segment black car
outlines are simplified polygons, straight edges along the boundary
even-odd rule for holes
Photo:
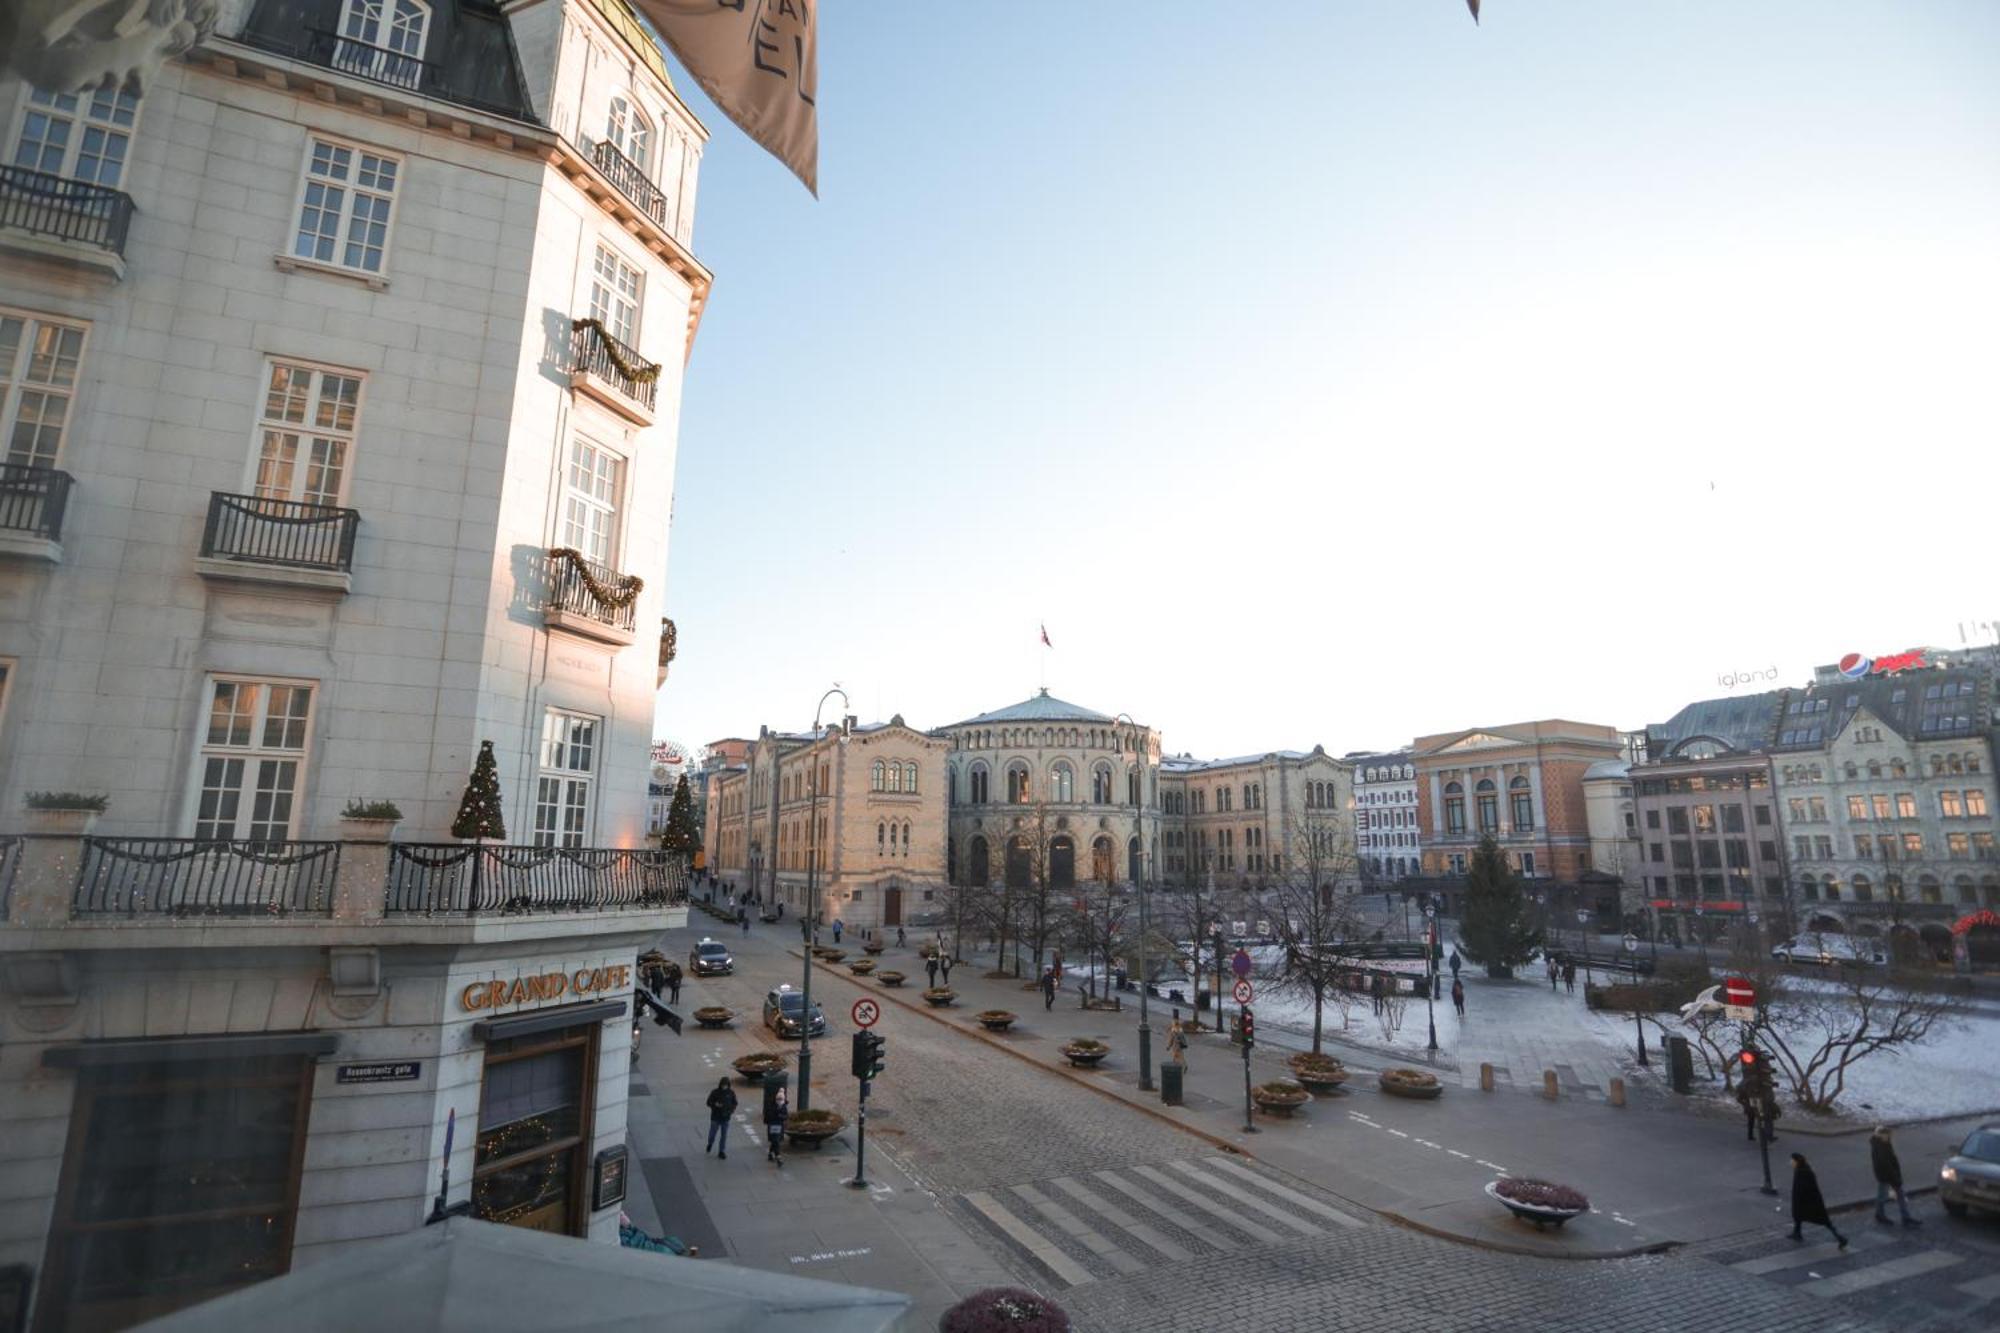
[[[782,1037],[796,1037],[800,1035],[805,1007],[803,994],[786,985],[782,985],[768,992],[763,1007],[764,1022]],[[821,1006],[816,1001],[811,1008],[810,1035],[815,1037],[826,1034],[826,1020]]]
[[[694,976],[728,975],[733,973],[733,959],[726,946],[712,939],[704,938],[690,951],[689,970]]]

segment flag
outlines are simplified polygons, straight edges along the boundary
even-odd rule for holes
[[[1045,624],[1040,627],[1040,638],[1043,645],[1052,648],[1052,644],[1048,635]]]
[[[1479,20],[1480,0],[1467,0],[1471,14],[1477,24]]]
[[[639,12],[658,32],[703,90],[742,130],[791,169],[817,198],[816,45],[815,0],[632,0]]]

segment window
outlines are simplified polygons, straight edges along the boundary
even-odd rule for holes
[[[565,470],[562,528],[562,544],[581,553],[586,559],[608,567],[615,564],[624,460],[601,446],[580,437],[572,440],[569,462]]]
[[[1685,869],[1692,869],[1694,864],[1693,844],[1685,840],[1676,840],[1671,843],[1672,853],[1672,862],[1675,867]]]
[[[1897,819],[1913,819],[1917,817],[1914,795],[1910,793],[1899,793],[1895,796]]]
[[[903,779],[902,790],[906,793],[913,794],[918,791],[918,766],[913,762],[903,765]]]
[[[1071,765],[1065,761],[1058,761],[1051,769],[1051,800],[1060,803],[1068,803],[1074,801],[1074,774]]]
[[[1717,830],[1715,808],[1710,804],[1692,806],[1692,813],[1694,832],[1701,834],[1714,834]]]
[[[1873,901],[1872,883],[1867,875],[1858,874],[1853,877],[1852,886],[1854,901],[1859,902],[1869,902]]]
[[[611,99],[607,122],[606,139],[622,154],[644,172],[648,172],[653,129],[649,120],[625,96],[617,95]]]
[[[1662,862],[1664,858],[1664,847],[1662,843],[1656,841],[1649,843],[1649,859],[1656,863]]]
[[[1959,792],[1946,790],[1939,793],[1938,798],[1941,816],[1948,818],[1954,818],[1961,817],[1963,813],[1963,806]]]
[[[1454,853],[1449,856],[1450,873],[1455,876],[1462,876],[1466,874],[1467,857],[1461,853]]]
[[[1924,839],[1922,833],[1903,833],[1902,838],[1904,858],[1911,860],[1922,860],[1925,853]]]
[[[1661,827],[1660,816],[1658,809],[1649,809],[1645,812],[1646,818],[1646,826],[1648,830],[1658,831]]]
[[[1811,858],[1811,843],[1809,837],[1802,835],[1794,835],[1794,854],[1797,859],[1805,860]]]
[[[600,244],[596,250],[591,292],[591,314],[619,341],[632,348],[638,346],[642,285],[642,274],[610,247]]]
[[[1834,854],[1832,840],[1829,835],[1815,835],[1814,841],[1817,858],[1823,860],[1831,860]]]
[[[1874,859],[1874,841],[1872,835],[1864,834],[1856,834],[1853,839],[1856,859],[1869,860]]]
[[[1722,806],[1720,811],[1722,819],[1723,831],[1730,833],[1741,833],[1745,831],[1745,823],[1742,806],[1732,805]]]
[[[471,1193],[474,1218],[562,1234],[578,1234],[587,1224],[587,1180],[592,1134],[592,1093],[596,1086],[598,1042],[605,1026],[595,1023],[487,1043],[485,1052]]]
[[[593,781],[599,718],[552,709],[545,713],[533,822],[533,842],[539,846],[584,847],[590,824]]]
[[[1516,832],[1531,831],[1535,826],[1532,797],[1528,779],[1523,776],[1517,776],[1509,782],[1512,826]]]
[[[292,363],[273,361],[269,367],[268,383],[259,428],[260,441],[254,491],[260,498],[337,506],[343,498],[355,431],[361,381],[359,377]]]
[[[84,348],[85,328],[19,312],[0,310],[0,436],[7,443],[3,462],[16,466],[54,467],[59,456]]]
[[[1096,804],[1110,804],[1112,797],[1112,773],[1108,764],[1099,763],[1092,768],[1091,801]]]
[[[1478,825],[1481,832],[1493,832],[1498,830],[1498,799],[1496,785],[1489,779],[1481,779],[1475,786]]]
[[[299,221],[292,252],[295,257],[369,273],[380,273],[384,268],[387,234],[400,167],[399,159],[359,147],[314,137],[310,139],[301,191]]]
[[[1847,798],[1848,814],[1850,820],[1865,821],[1869,819],[1869,809],[1866,797],[1858,795],[1851,795]]]
[[[1810,797],[1808,801],[1808,816],[1811,821],[1823,823],[1827,818],[1825,798],[1819,797]]]
[[[1772,822],[1772,812],[1769,806],[1760,804],[1754,807],[1755,824],[1761,827],[1769,827]]]
[[[1995,834],[1988,832],[1977,832],[1970,835],[1975,860],[1990,861],[1996,859]]]
[[[1964,792],[1965,807],[1968,816],[1984,818],[1988,813],[1988,804],[1985,791],[1977,789],[1970,789]]]
[[[208,716],[199,758],[200,788],[193,836],[205,840],[281,841],[293,836],[295,801],[307,749],[312,686],[280,682],[220,678],[211,680]]]
[[[1465,809],[1462,786],[1455,781],[1446,784],[1444,801],[1446,832],[1452,834],[1463,834],[1465,830]]]
[[[1759,856],[1762,861],[1775,862],[1779,859],[1776,842],[1767,839],[1759,841]]]
[[[429,11],[414,0],[345,0],[340,35],[354,41],[407,58],[363,71],[399,83],[413,83],[420,72],[415,67],[422,57]],[[340,67],[351,68],[353,61],[343,52]],[[352,60],[366,60],[366,55],[354,52]]]
[[[1025,804],[1030,800],[1029,773],[1026,764],[1016,760],[1007,768],[1007,802],[1013,804]]]
[[[138,110],[138,97],[125,91],[57,94],[37,89],[31,91],[13,159],[14,165],[109,188],[119,187]]]
[[[1891,804],[1888,795],[1878,794],[1871,798],[1873,811],[1875,819],[1885,821],[1891,818]]]
[[[1140,804],[1140,770],[1136,765],[1128,770],[1127,781],[1127,803],[1135,807]],[[1136,874],[1132,877],[1136,880],[1138,876]]]
[[[1703,839],[1696,844],[1699,864],[1704,869],[1721,868],[1721,850],[1717,842],[1711,839]]]
[[[1967,859],[1969,855],[1969,842],[1967,834],[1960,832],[1954,832],[1945,834],[1947,855],[1949,859],[1960,860]]]
[[[1676,806],[1667,808],[1669,833],[1685,836],[1689,832],[1688,813],[1686,807]],[[1795,810],[1795,817],[1801,817],[1798,810]],[[1800,802],[1794,801],[1794,806],[1799,806]]]
[[[983,762],[975,762],[969,772],[970,804],[986,804],[989,799],[989,771]]]
[[[885,761],[879,759],[872,762],[870,773],[870,790],[879,792],[885,790],[886,776],[886,766]],[[878,842],[880,842],[880,833],[881,825],[878,824]]]
[[[1725,864],[1732,869],[1747,869],[1749,865],[1748,844],[1744,839],[1729,839],[1724,842]]]
[[[1536,874],[1536,864],[1534,852],[1519,852],[1519,871],[1521,875],[1531,877]]]

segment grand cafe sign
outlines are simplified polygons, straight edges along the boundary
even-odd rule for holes
[[[475,982],[463,987],[460,997],[461,1007],[467,1011],[486,1011],[533,1002],[625,992],[631,988],[631,965],[615,965],[607,967],[579,969],[572,973],[554,972],[517,976],[511,982],[499,980]]]

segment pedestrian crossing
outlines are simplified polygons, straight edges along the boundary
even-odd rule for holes
[[[2000,1275],[1993,1274],[1991,1255],[1964,1249],[1949,1243],[1924,1243],[1934,1233],[1876,1229],[1860,1221],[1848,1225],[1846,1249],[1831,1239],[1802,1244],[1779,1238],[1762,1237],[1702,1247],[1708,1258],[1737,1272],[1789,1287],[1801,1294],[1853,1308],[1854,1301],[1880,1299],[1902,1308],[1914,1303],[1950,1325],[1954,1319],[1974,1315],[1989,1317],[1993,1303],[2000,1300]]]
[[[1009,1250],[1035,1268],[1037,1278],[1064,1289],[1209,1255],[1298,1242],[1368,1225],[1363,1213],[1307,1186],[1287,1184],[1258,1169],[1221,1155],[1104,1169],[965,1193],[951,1203],[1007,1242]]]

